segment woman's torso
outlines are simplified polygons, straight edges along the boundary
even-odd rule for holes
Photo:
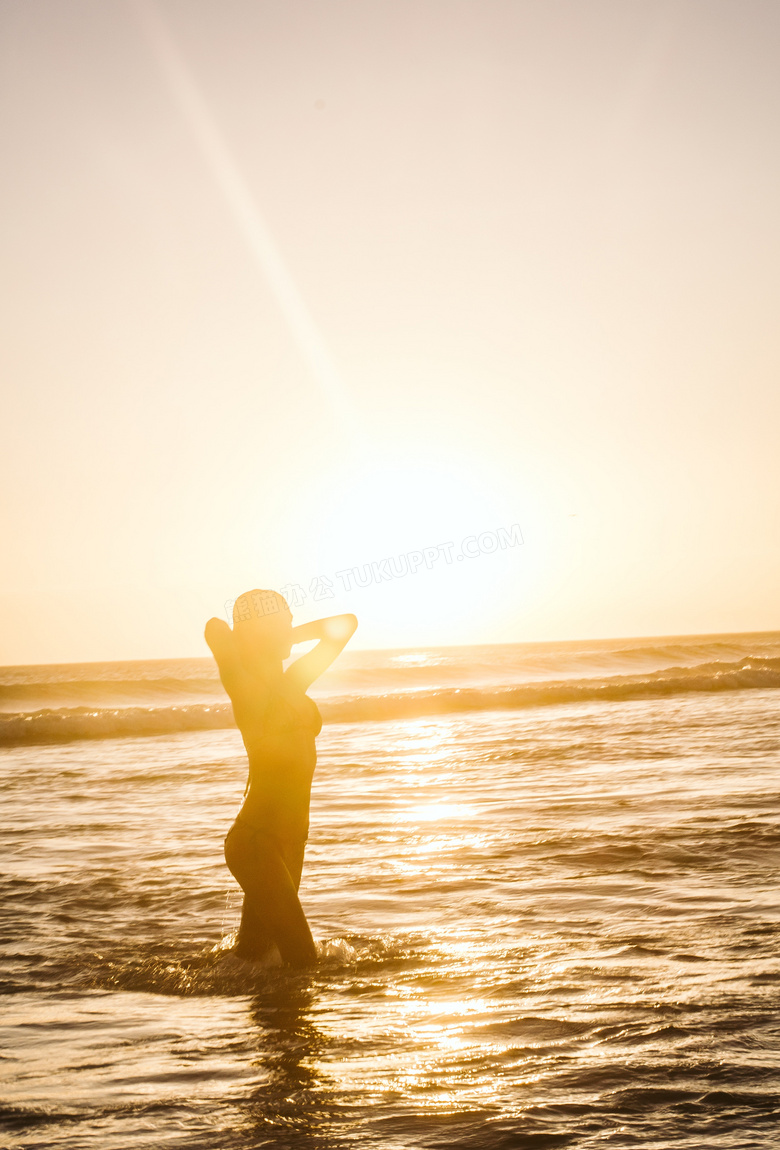
[[[281,839],[305,839],[308,831],[311,784],[316,762],[315,738],[321,728],[321,720],[317,706],[305,693],[293,690],[284,680],[270,688],[248,675],[232,698],[234,714],[246,748],[249,762],[249,781],[240,814],[244,821]]]

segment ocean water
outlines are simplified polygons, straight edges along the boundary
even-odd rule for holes
[[[0,1146],[72,1150],[416,1147],[780,1147],[780,799],[778,795],[780,633],[644,640],[349,653],[312,690],[324,714],[301,896],[322,955],[315,970],[294,973],[244,964],[229,954],[240,894],[224,865],[221,842],[241,801],[246,769],[241,742],[209,660],[1,668],[0,981]]]

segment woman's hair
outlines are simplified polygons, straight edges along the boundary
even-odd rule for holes
[[[277,592],[270,590],[255,589],[244,593],[235,600],[233,607],[233,622],[234,626],[239,623],[285,614],[291,618],[291,611],[284,597]]]

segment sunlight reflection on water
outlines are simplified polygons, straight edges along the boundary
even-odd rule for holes
[[[722,1088],[744,1130],[776,1113],[778,922],[776,875],[780,850],[775,763],[766,739],[777,727],[774,696],[755,694],[730,707],[726,725],[720,699],[542,710],[324,728],[301,896],[321,945],[321,966],[305,974],[249,968],[219,947],[231,927],[221,841],[242,795],[245,765],[236,731],[9,751],[5,786],[7,934],[2,978],[16,990],[2,1019],[11,1059],[0,1066],[6,1100],[60,1150],[156,1149],[163,1144],[245,1149],[267,1142],[278,1146],[508,1146],[538,1135],[590,1147],[618,1128],[645,1142],[699,1148],[708,1122],[728,1123],[707,1093]],[[672,748],[659,755],[661,720],[676,724]]]

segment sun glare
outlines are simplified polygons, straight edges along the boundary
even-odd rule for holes
[[[498,492],[491,488],[488,477],[474,465],[466,466],[461,461],[435,457],[413,459],[396,456],[391,459],[375,458],[364,462],[357,471],[351,466],[335,480],[328,506],[324,509],[318,543],[323,553],[344,565],[380,559],[385,556],[436,545],[449,539],[459,542],[464,535],[496,526],[505,511]],[[361,542],[356,552],[356,539]]]
[[[505,490],[487,467],[433,454],[428,458],[400,456],[385,460],[379,453],[373,461],[340,466],[322,483],[316,508],[308,510],[308,546],[321,572],[327,572],[335,591],[357,615],[370,620],[371,634],[359,638],[374,645],[393,646],[464,641],[471,619],[480,619],[505,597],[505,580],[522,572],[524,557],[522,543],[499,548],[495,541],[499,528],[509,529],[518,520]],[[483,539],[484,551],[476,541]]]

